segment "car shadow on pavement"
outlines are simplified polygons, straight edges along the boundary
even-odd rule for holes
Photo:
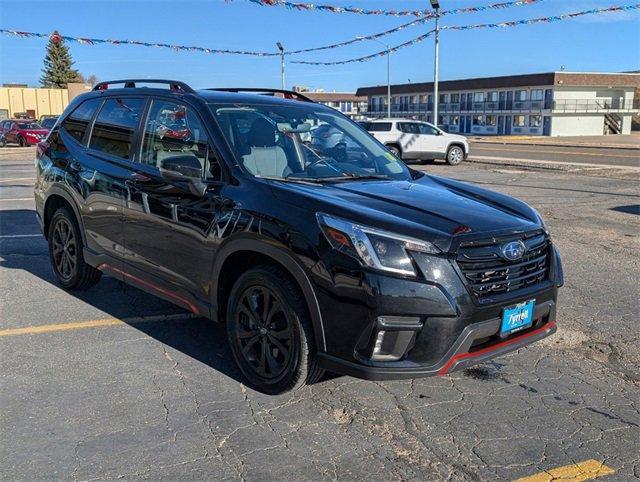
[[[67,304],[69,313],[86,309],[82,304],[90,305],[90,312],[100,311],[100,318],[117,318],[139,331],[238,382],[243,382],[243,377],[236,365],[227,342],[225,326],[202,317],[197,317],[181,308],[111,277],[104,275],[96,285],[85,291],[65,291],[56,282],[49,261],[48,246],[44,237],[33,237],[24,238],[0,238],[0,269],[22,271],[48,284],[44,286],[45,297],[50,303]],[[30,209],[0,210],[0,233],[4,236],[19,235],[26,232],[35,233],[39,231],[34,211]],[[42,293],[42,283],[15,274],[15,284],[33,286],[27,293],[20,292],[20,302],[28,311],[30,305],[42,302],[36,293]],[[71,314],[66,322],[89,321],[85,318],[74,319]],[[3,276],[13,277],[11,273],[4,272]],[[334,376],[328,374],[323,381]],[[30,291],[34,298],[30,299]],[[63,304],[62,310],[67,311]]]
[[[627,205],[617,206],[610,209],[614,211],[622,213],[636,215],[640,215],[640,207],[639,203],[634,205]]]

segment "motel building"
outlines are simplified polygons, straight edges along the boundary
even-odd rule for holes
[[[367,97],[355,95],[353,92],[336,92],[314,91],[303,90],[298,87],[293,87],[294,91],[297,91],[314,101],[333,108],[354,120],[364,120],[367,115],[368,100]]]
[[[474,135],[525,135],[568,136],[614,134],[630,134],[632,117],[640,112],[640,73],[583,73],[562,71],[546,73],[439,81],[439,114],[438,125],[446,131]],[[391,117],[417,119],[432,122],[433,96],[433,82],[391,85]],[[387,117],[387,85],[358,88],[356,95],[367,97],[369,118]]]

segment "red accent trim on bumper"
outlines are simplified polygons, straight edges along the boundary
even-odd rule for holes
[[[472,352],[457,354],[451,357],[443,367],[438,371],[438,375],[446,375],[453,365],[457,362],[464,359],[473,358],[497,350],[501,348],[521,341],[535,335],[542,333],[551,329],[556,326],[556,322],[549,322],[543,326],[532,331],[513,338],[479,350]]]
[[[195,314],[200,314],[198,308],[188,300],[178,295],[132,275],[112,266],[106,263],[104,263],[98,266],[97,270],[107,270],[115,272],[125,277],[130,279],[139,284],[147,287],[179,302],[181,305],[186,306],[189,310]]]

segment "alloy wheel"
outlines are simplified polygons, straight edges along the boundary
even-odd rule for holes
[[[66,281],[72,278],[76,271],[77,259],[77,245],[74,232],[68,220],[64,219],[58,219],[53,231],[52,246],[53,259],[56,270],[61,278]]]
[[[459,164],[463,159],[463,152],[461,148],[459,147],[452,147],[449,152],[448,160],[450,164]]]
[[[293,325],[286,311],[284,303],[280,300],[272,290],[264,286],[252,286],[243,292],[237,305],[235,316],[237,325],[235,336],[240,355],[246,361],[246,365],[260,377],[264,379],[272,379],[276,378],[285,372],[292,359],[294,338]]]

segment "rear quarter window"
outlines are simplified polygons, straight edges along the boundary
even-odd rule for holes
[[[370,132],[390,132],[391,130],[392,124],[389,122],[372,122],[367,126],[367,130]]]
[[[81,144],[88,126],[96,111],[99,107],[103,99],[95,98],[83,102],[66,118],[62,124],[62,129],[64,130]]]
[[[141,98],[108,98],[104,103],[95,121],[90,140],[89,148],[98,151],[106,153],[124,159],[131,159],[132,145],[134,133],[145,105],[145,100]]]

